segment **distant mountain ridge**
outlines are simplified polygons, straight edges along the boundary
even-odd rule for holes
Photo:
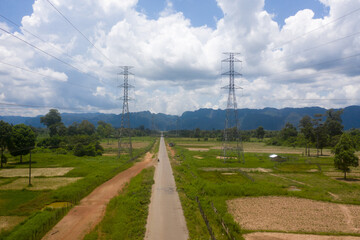
[[[136,128],[143,125],[146,128],[152,128],[152,126],[159,130],[172,130],[177,128],[182,129],[192,129],[199,128],[204,130],[219,129],[223,129],[226,114],[226,110],[202,109],[194,111],[186,111],[181,116],[169,115],[160,113],[156,114],[146,111],[130,113],[132,128]],[[308,115],[312,117],[316,114],[324,114],[327,109],[318,107],[307,107],[303,108],[288,108],[278,109],[274,108],[254,109],[239,109],[238,114],[242,130],[248,130],[255,129],[261,125],[267,130],[280,130],[288,121],[297,127],[299,121],[303,116]],[[120,127],[121,121],[121,115],[97,113],[61,113],[63,123],[68,126],[74,122],[80,123],[83,120],[87,120],[96,125],[101,120],[111,124],[115,127]],[[343,123],[345,130],[353,128],[360,128],[360,106],[350,106],[345,108],[342,117]],[[36,127],[45,127],[40,122],[40,116],[32,117],[10,116],[0,116],[0,119],[13,124],[17,124],[24,123]]]

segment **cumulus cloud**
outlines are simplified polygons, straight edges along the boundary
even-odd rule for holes
[[[244,108],[303,106],[341,107],[352,104],[360,104],[354,99],[359,95],[360,29],[360,15],[354,11],[360,4],[360,0],[319,0],[330,8],[329,15],[315,20],[313,11],[307,9],[301,10],[293,16],[289,16],[281,28],[264,9],[264,0],[216,0],[225,17],[217,20],[216,29],[205,26],[195,28],[183,13],[176,11],[169,0],[157,19],[150,19],[143,13],[136,10],[138,0],[90,0],[86,1],[58,0],[51,2],[86,36],[87,40],[69,25],[46,0],[35,0],[32,15],[23,17],[20,31],[13,34],[49,53],[52,57],[34,49],[6,33],[0,30],[0,83],[7,88],[1,88],[0,95],[3,102],[52,106],[58,106],[68,109],[119,113],[121,91],[117,86],[121,84],[120,65],[134,65],[132,83],[136,88],[130,93],[135,100],[131,106],[131,111],[147,110],[175,114],[203,107],[226,108],[226,92],[220,89],[228,80],[220,77],[220,72],[227,67],[221,64],[222,53],[232,51],[241,52],[242,65],[236,66],[243,74],[243,79],[236,82],[244,88],[238,94],[238,106]],[[48,110],[12,109],[11,114],[35,114]],[[0,27],[8,31],[12,29],[4,22],[0,22]],[[339,98],[350,99],[341,102],[334,100]],[[309,99],[304,101],[290,99]],[[316,102],[310,99],[322,99]]]

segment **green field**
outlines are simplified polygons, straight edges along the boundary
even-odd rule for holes
[[[76,204],[84,197],[99,185],[117,174],[133,165],[134,161],[130,161],[129,156],[126,154],[119,159],[115,156],[77,157],[70,153],[64,154],[59,154],[58,152],[46,149],[35,149],[32,155],[32,169],[56,168],[61,169],[65,168],[72,169],[61,176],[35,176],[32,180],[32,186],[28,187],[28,178],[16,176],[8,177],[0,177],[0,217],[13,216],[26,216],[25,220],[14,228],[1,231],[0,235],[0,239],[39,239],[68,211],[70,207]],[[133,156],[139,156],[150,150],[156,139],[148,137],[142,138],[134,138],[133,142],[141,147],[135,148],[133,152]],[[9,157],[8,163],[3,171],[15,170],[24,168],[28,168],[29,155],[23,158],[23,164],[19,164],[18,159]],[[55,202],[68,202],[68,208],[46,208],[46,206]],[[69,179],[74,179],[77,181],[65,183]],[[56,184],[60,184],[59,187],[48,187]],[[62,184],[66,186],[60,186]]]
[[[348,175],[351,180],[346,182],[341,180],[342,173],[334,169],[333,158],[330,154],[323,157],[304,157],[300,148],[269,147],[262,143],[244,143],[245,163],[240,163],[235,159],[229,159],[225,162],[218,157],[222,155],[221,148],[221,142],[211,141],[198,141],[191,139],[172,138],[165,141],[174,143],[175,155],[172,162],[175,176],[191,239],[210,239],[209,231],[201,215],[196,198],[200,200],[201,206],[217,239],[229,239],[221,225],[221,218],[228,228],[231,236],[237,239],[242,239],[242,235],[252,231],[242,228],[234,221],[234,217],[228,212],[227,201],[233,199],[255,196],[281,196],[301,198],[338,203],[360,205],[360,168],[352,168],[352,172]],[[286,160],[282,162],[270,161],[269,154],[280,154]],[[335,234],[331,232],[322,232],[322,234]],[[218,215],[214,211],[212,205],[217,209]],[[360,236],[357,232],[350,235]],[[253,151],[260,148],[259,152]],[[327,154],[331,150],[325,150]]]

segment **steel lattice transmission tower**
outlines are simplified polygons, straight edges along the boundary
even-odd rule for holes
[[[240,126],[238,117],[237,104],[235,90],[240,88],[235,85],[235,77],[243,75],[235,71],[235,63],[241,63],[241,61],[235,57],[240,53],[223,53],[229,56],[226,59],[222,60],[222,63],[228,63],[229,70],[221,74],[224,76],[229,76],[229,84],[222,88],[228,90],[228,96],[226,112],[225,126],[223,134],[224,134],[223,145],[223,151],[224,163],[229,159],[236,158],[240,162],[245,162],[240,132]],[[237,145],[233,144],[230,144],[231,141],[235,141]]]
[[[121,150],[125,150],[127,147],[129,152],[130,160],[132,157],[132,152],[131,131],[130,119],[129,104],[129,88],[133,88],[135,86],[130,85],[129,82],[129,75],[134,75],[128,70],[132,68],[131,66],[122,66],[120,67],[123,71],[117,74],[123,76],[123,83],[118,86],[119,88],[123,88],[123,96],[119,99],[123,101],[122,115],[121,118],[121,124],[119,137],[118,144],[118,157],[120,157]]]

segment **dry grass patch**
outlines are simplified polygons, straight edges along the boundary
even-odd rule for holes
[[[82,178],[80,177],[71,178],[59,177],[55,177],[51,178],[32,178],[31,180],[32,186],[28,187],[29,179],[27,178],[20,178],[8,184],[0,186],[0,190],[20,190],[24,189],[31,190],[54,190],[60,187],[65,186],[78,180]]]
[[[32,176],[37,177],[41,176],[45,177],[58,176],[62,176],[74,169],[73,167],[69,167],[67,168],[32,168],[31,173]],[[27,168],[17,168],[13,169],[4,169],[0,171],[0,177],[27,177],[29,174],[29,169]]]
[[[110,142],[109,144],[107,143],[101,143],[101,145],[105,150],[108,149],[117,149],[118,147],[118,142]],[[148,146],[150,144],[147,142],[132,142],[132,147],[136,149],[140,148],[144,148]],[[122,143],[122,147],[124,144],[126,143]]]
[[[272,169],[262,168],[215,168],[207,167],[205,168],[201,168],[202,171],[207,171],[205,172],[214,171],[226,172],[231,171],[236,171],[240,170],[244,172],[272,172]]]
[[[186,148],[190,151],[195,151],[206,152],[210,150],[207,148]]]
[[[242,228],[250,230],[255,230],[305,232],[321,232],[334,233],[338,232],[347,233],[360,233],[360,206],[339,204],[289,197],[246,197],[227,201],[229,211]]]
[[[339,181],[352,184],[360,184],[360,179],[358,178],[352,178],[348,176],[347,177],[346,181],[343,177],[343,176],[341,177],[331,177],[334,179],[338,181]]]
[[[44,209],[49,208],[55,209],[60,208],[62,208],[71,207],[73,204],[69,202],[56,202],[52,203],[48,205],[45,206]]]
[[[119,154],[115,153],[103,153],[102,156],[116,156]]]
[[[305,240],[303,239],[310,240],[360,240],[360,237],[348,236],[328,236],[320,235],[300,234],[280,233],[259,232],[254,232],[256,233],[251,233],[243,235],[243,237],[247,240]]]
[[[27,218],[23,216],[0,216],[0,233],[3,230],[9,230],[11,229],[20,223]]]
[[[199,159],[203,159],[203,157],[199,156],[193,156],[194,158]]]
[[[336,171],[332,172],[324,172],[323,171],[324,175],[331,177],[343,177],[344,175],[344,173],[339,171],[334,172]],[[351,178],[353,177],[357,178],[355,177],[360,177],[360,173],[358,172],[349,172],[351,173],[347,173],[347,177]]]

